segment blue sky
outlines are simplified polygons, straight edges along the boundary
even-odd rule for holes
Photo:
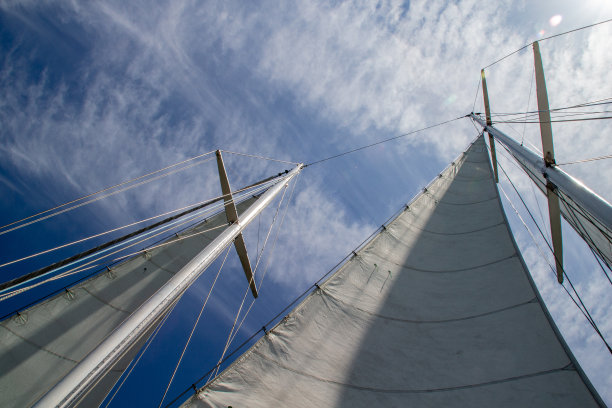
[[[123,2],[101,1],[95,3],[4,1],[0,5],[0,219],[2,225],[110,185],[217,148],[293,161],[308,162],[471,112],[480,68],[533,40],[612,17],[611,2],[587,0],[577,7],[571,1],[539,2],[416,1],[412,2],[257,2],[211,1]],[[471,124],[465,120],[305,169],[296,187],[264,292],[245,325],[244,338],[331,267],[445,167],[477,134]],[[0,261],[7,261],[48,247],[218,195],[216,168],[212,162],[132,191],[0,238]],[[612,96],[612,58],[606,50],[612,30],[609,24],[541,43],[551,106],[565,106]],[[555,318],[594,383],[610,404],[612,394],[604,386],[612,381],[612,360],[550,275],[546,265],[520,223],[510,216],[518,241]],[[232,319],[244,289],[240,270],[231,270],[203,322],[189,362],[183,365],[169,394],[177,394],[209,368],[227,334],[226,316]],[[486,70],[493,111],[514,112],[535,108],[535,95],[529,99],[533,57],[529,48]],[[181,351],[172,339],[186,337],[201,295],[211,282],[205,277],[184,300],[178,316],[161,334],[125,387],[134,391],[144,381],[164,389],[172,369],[161,367],[155,379],[149,374],[161,358]],[[612,338],[612,320],[604,318],[612,306],[609,287],[579,242],[567,231],[567,264],[607,338]],[[560,125],[554,128],[558,162],[609,154],[610,125],[598,122]],[[226,155],[228,171],[233,187],[242,186],[287,168],[284,164]],[[566,168],[607,199],[612,200],[612,182],[609,164],[603,161]],[[508,161],[502,162],[535,208],[546,203],[532,192],[527,181]],[[536,126],[518,127],[503,130],[540,148]],[[4,271],[5,279],[70,254],[72,250]],[[128,390],[113,401],[119,406],[129,404],[143,393]],[[257,230],[247,231],[249,249],[256,245]],[[562,15],[559,25],[550,24],[554,15]],[[482,100],[478,95],[475,110],[481,110]],[[152,395],[148,406],[162,397]]]

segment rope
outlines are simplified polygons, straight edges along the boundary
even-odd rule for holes
[[[537,41],[541,42],[550,39],[568,34],[589,28],[606,23],[611,22],[612,19],[608,19],[600,22],[584,26],[571,30],[557,34],[542,38]],[[517,53],[528,47],[534,43],[532,42],[527,44],[516,50],[508,54],[488,65],[481,69],[485,69],[490,67]]]
[[[452,119],[448,120],[431,125],[412,131],[393,137],[360,147],[331,156],[308,163],[303,167],[307,168],[306,167],[321,163],[330,160],[352,153],[369,148],[401,138],[420,132],[446,124],[450,123],[457,120],[464,118],[466,116],[462,116]]]
[[[169,389],[175,377],[176,373],[183,358],[187,348],[190,342],[208,301],[227,258],[231,248],[231,245],[228,245],[224,258],[220,267],[214,279],[210,289],[204,301],[200,311],[196,319],[183,349],[170,379],[158,407],[161,407]]]

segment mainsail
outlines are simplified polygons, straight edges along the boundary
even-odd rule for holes
[[[258,407],[281,406],[301,407],[324,406],[346,407],[369,406],[520,406],[581,407],[604,405],[584,374],[556,328],[528,272],[510,232],[493,179],[482,135],[390,223],[329,279],[220,375],[201,389],[183,405],[188,407],[213,406]]]
[[[28,407],[32,405],[73,368],[123,321],[209,243],[222,232],[227,223],[225,213],[219,213],[177,234],[166,241],[165,245],[147,251],[71,288],[0,323],[0,365],[2,372],[0,379],[0,406]],[[90,394],[84,405],[99,404],[116,381],[122,374],[142,343],[137,344],[104,378]],[[254,196],[237,205],[238,210],[243,211],[255,201]]]

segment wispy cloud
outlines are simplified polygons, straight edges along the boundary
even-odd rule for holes
[[[596,20],[610,10],[586,1],[579,13],[571,2],[558,2],[553,6],[467,1],[383,1],[376,3],[342,2],[250,3],[226,1],[195,2],[184,0],[155,3],[113,2],[42,4],[38,2],[5,2],[0,6],[7,31],[16,35],[2,37],[0,120],[1,189],[36,192],[36,198],[23,198],[25,203],[46,200],[49,206],[216,148],[299,161],[321,157],[468,113],[472,109],[480,68],[536,38],[544,26],[548,35]],[[416,135],[387,149],[402,155],[395,163],[379,151],[351,162],[355,169],[330,168],[327,179],[308,169],[298,185],[277,249],[271,279],[290,288],[293,281],[311,282],[370,233],[395,207],[396,190],[384,201],[362,184],[384,184],[375,179],[380,173],[405,182],[423,183],[428,179],[421,170],[434,171],[424,157],[436,156],[440,163],[452,159],[476,134],[468,121]],[[558,107],[611,96],[612,88],[612,58],[606,50],[611,32],[607,25],[575,35],[541,43],[551,106]],[[139,190],[102,207],[99,223],[137,218],[202,200],[220,192],[213,164]],[[494,112],[535,110],[535,89],[531,89],[532,59],[530,48],[486,70]],[[608,154],[610,124],[554,125],[558,162]],[[559,312],[570,309],[556,287],[537,280],[580,356],[592,366],[600,385],[609,380],[603,360],[595,357],[593,335],[578,335],[574,328],[579,315]],[[238,187],[282,170],[287,166],[225,155],[233,187]],[[568,169],[605,197],[612,198],[612,179],[603,162]],[[611,305],[600,286],[582,282],[580,288],[603,305]],[[538,205],[525,179],[510,164],[507,170],[525,191],[529,204]],[[522,234],[519,240],[536,272],[542,268],[530,248],[529,236]],[[538,125],[526,125],[525,140],[539,146]],[[375,176],[348,183],[339,175],[355,176],[357,168]],[[523,127],[516,125],[502,127],[515,138],[523,138]],[[557,13],[564,17],[558,26],[550,27],[548,20]],[[478,93],[475,110],[481,110],[482,100]],[[595,312],[605,323],[601,306]]]

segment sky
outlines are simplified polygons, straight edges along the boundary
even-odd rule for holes
[[[612,2],[604,0],[534,2],[422,1],[336,2],[142,1],[52,2],[0,1],[0,222],[1,226],[103,188],[216,149],[306,163],[483,109],[479,85],[480,69],[532,41],[612,17]],[[418,192],[478,135],[467,118],[306,168],[299,177],[284,218],[265,285],[235,344],[246,338],[326,272]],[[214,160],[0,237],[0,262],[4,262],[219,195],[218,177]],[[541,42],[541,48],[551,107],[561,107],[612,97],[612,56],[607,50],[612,28],[612,22]],[[548,307],[580,363],[608,404],[612,404],[612,357],[549,272],[550,254],[542,255],[512,209],[504,202],[514,234]],[[137,397],[147,405],[157,405],[162,397],[154,392],[144,398],[139,389],[145,382],[153,389],[165,388],[173,368],[169,356],[178,355],[190,330],[212,275],[206,275],[189,291],[110,406],[132,405]],[[245,288],[238,261],[230,256],[225,280],[217,288],[168,395],[174,397],[216,363]],[[493,112],[522,112],[536,109],[531,46],[486,69],[490,100]],[[612,339],[610,286],[585,246],[564,226],[566,268],[607,340]],[[554,123],[555,150],[558,163],[610,154],[609,121]],[[223,153],[232,187],[237,188],[292,167],[288,164]],[[610,161],[602,160],[563,167],[607,200],[612,200]],[[530,205],[543,230],[547,230],[545,199],[501,152],[500,161]],[[91,246],[92,241],[0,271],[4,281]],[[536,150],[541,149],[537,125],[498,125],[501,130]],[[245,232],[250,253],[256,253],[275,208]],[[524,218],[528,218],[504,176],[501,183]],[[0,305],[3,316],[15,305]]]

